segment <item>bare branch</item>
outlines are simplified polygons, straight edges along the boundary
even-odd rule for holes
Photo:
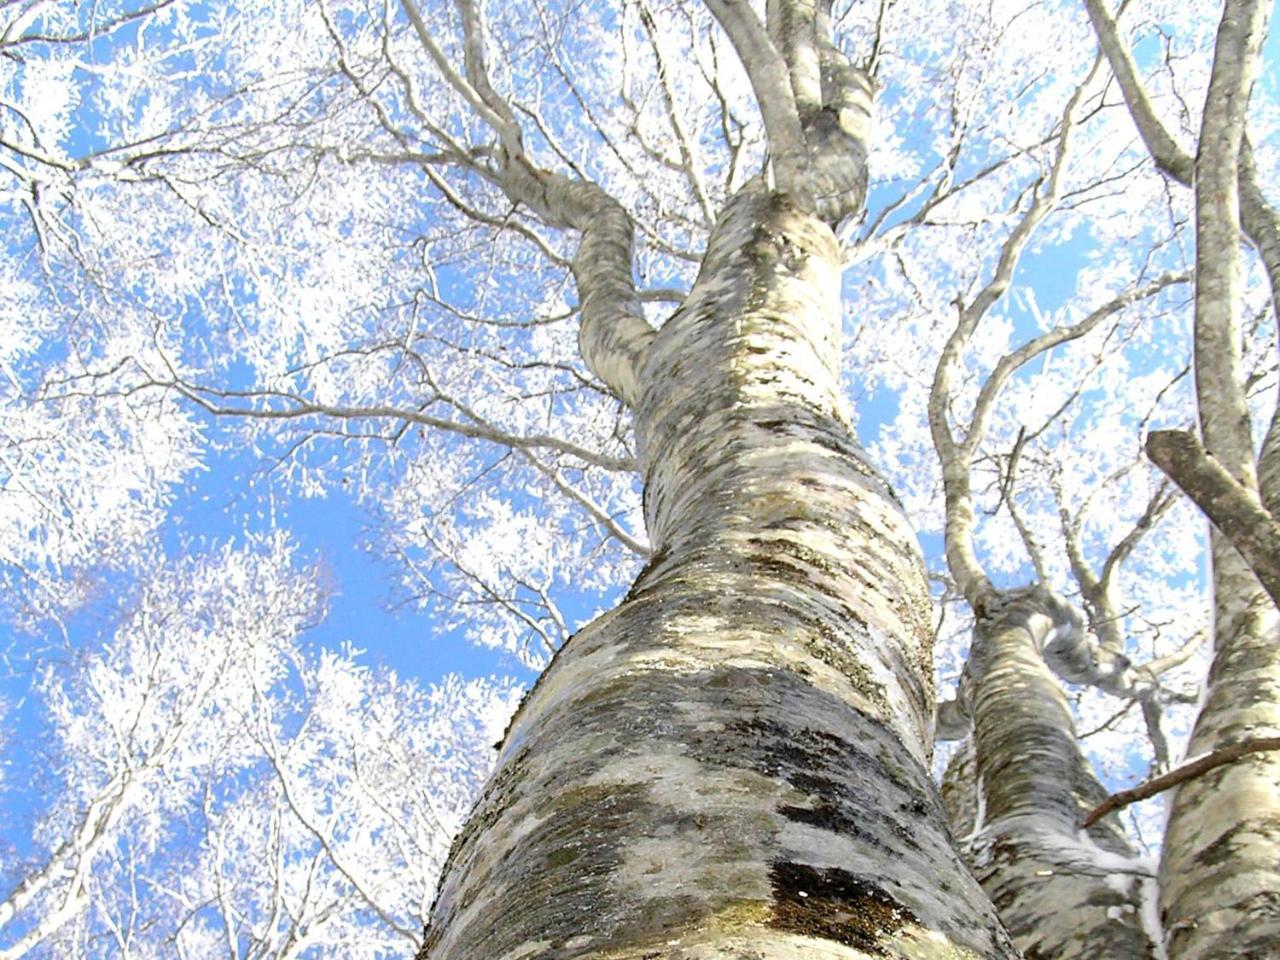
[[[382,418],[405,421],[475,439],[485,440],[515,449],[550,449],[571,455],[587,463],[610,470],[630,471],[635,469],[634,460],[599,453],[558,437],[543,434],[521,435],[506,432],[483,421],[468,423],[425,414],[420,410],[378,405],[363,406],[323,404],[292,394],[276,391],[221,391],[174,381],[152,381],[148,386],[168,388],[175,390],[213,415],[275,420],[294,420],[316,415],[346,419],[365,419]],[[254,400],[286,402],[290,405],[284,408],[258,408],[231,405],[220,401],[250,401]]]
[[[569,484],[554,467],[545,464],[526,450],[520,451],[536,469],[545,475],[560,492],[583,508],[594,520],[600,524],[627,549],[639,557],[647,557],[651,552],[648,545],[638,540],[626,531],[617,520],[586,494]]]
[[[1135,787],[1114,793],[1088,813],[1079,826],[1085,830],[1107,815],[1131,804],[1148,798],[1224,765],[1234,763],[1251,754],[1280,749],[1280,736],[1247,740],[1221,748]]]
[[[1085,5],[1099,42],[1115,76],[1130,113],[1157,167],[1184,185],[1190,185],[1194,168],[1194,159],[1183,150],[1159,118],[1139,77],[1136,64],[1128,47],[1120,35],[1116,19],[1107,8],[1105,0],[1085,0]]]
[[[1025,360],[1007,358],[1004,370],[999,366],[983,389],[969,429],[963,440],[958,440],[952,428],[949,409],[955,389],[955,377],[962,358],[980,322],[1008,288],[1019,259],[1036,228],[1049,214],[1059,198],[1076,110],[1101,61],[1095,60],[1086,78],[1076,87],[1061,116],[1057,145],[1045,190],[1035,184],[1033,199],[1001,247],[994,274],[979,293],[966,306],[958,297],[955,303],[958,313],[955,327],[944,346],[936,367],[928,401],[928,420],[933,442],[941,462],[946,502],[946,554],[949,567],[965,597],[974,606],[990,585],[973,546],[974,513],[970,476],[974,454],[982,438],[995,397],[1003,383]]]
[[[800,197],[806,194],[804,173],[807,165],[807,152],[801,116],[793,92],[788,65],[781,52],[775,47],[755,13],[745,0],[705,0],[707,6],[728,36],[746,71],[763,118],[778,190]]]
[[[596,184],[538,168],[525,153],[519,125],[509,104],[492,88],[484,61],[483,38],[479,12],[472,0],[457,0],[463,15],[465,78],[456,72],[432,37],[413,0],[401,0],[421,44],[444,77],[498,133],[502,148],[497,176],[502,188],[513,201],[525,204],[550,226],[578,230],[582,236],[572,265],[582,307],[578,341],[584,363],[625,403],[633,406],[639,400],[638,369],[654,331],[646,321],[638,299],[632,270],[634,225],[626,209]]]

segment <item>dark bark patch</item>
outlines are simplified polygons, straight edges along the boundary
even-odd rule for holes
[[[868,846],[890,854],[894,851],[890,844],[862,826],[846,809],[820,800],[811,807],[782,805],[777,808],[779,814],[794,822],[802,823],[842,835],[856,838]],[[913,849],[919,849],[919,845],[906,829],[895,821],[890,821],[890,828],[901,843]]]
[[[547,858],[547,865],[551,868],[557,868],[566,866],[574,861],[581,855],[581,851],[570,846],[566,846],[552,852]]]
[[[770,927],[807,936],[834,941],[875,955],[888,956],[888,950],[881,944],[908,923],[919,922],[914,914],[874,883],[840,868],[817,868],[794,862],[778,860],[771,865],[770,877],[774,901]]]
[[[1217,867],[1228,864],[1238,857],[1241,847],[1247,848],[1250,834],[1262,833],[1271,836],[1280,835],[1280,818],[1264,816],[1247,820],[1227,830],[1203,850],[1197,857],[1198,864]]]

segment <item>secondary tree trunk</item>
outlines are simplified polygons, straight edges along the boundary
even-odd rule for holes
[[[952,848],[937,792],[927,772],[932,699],[928,600],[918,546],[899,508],[852,438],[838,385],[840,254],[829,227],[756,184],[744,190],[721,216],[692,294],[647,350],[636,413],[653,559],[621,606],[588,626],[567,644],[517,712],[501,750],[499,769],[453,849],[421,955],[432,960],[544,958],[706,958],[1011,957],[1015,954],[989,903]]]
[[[1107,795],[1081,754],[1063,687],[1046,665],[1042,652],[1056,630],[1081,630],[1075,611],[1044,589],[1031,588],[1001,595],[991,592],[979,616],[965,677],[974,725],[973,735],[948,769],[945,789],[948,811],[974,873],[991,897],[1015,942],[1027,957],[1060,960],[1137,960],[1155,955],[1142,915],[1147,885],[1154,885],[1154,875],[1137,858],[1113,816],[1084,831],[1078,827],[1083,816]]]
[[[1275,752],[1254,754],[1181,785],[1171,798],[1161,866],[1161,907],[1171,959],[1184,960],[1273,957],[1280,943],[1280,756]],[[1207,683],[1208,691],[1186,753],[1189,758],[1249,738],[1280,735],[1280,614],[1239,554],[1217,534],[1212,536],[1215,654]]]
[[[1275,753],[1255,754],[1182,785],[1173,796],[1161,863],[1161,905],[1170,957],[1177,960],[1275,957],[1280,949],[1280,762]],[[1259,492],[1241,359],[1238,177],[1250,88],[1257,71],[1270,5],[1260,0],[1227,0],[1220,23],[1195,164],[1196,242],[1195,368],[1198,412],[1204,446],[1240,487]],[[1250,738],[1280,735],[1280,614],[1243,559],[1220,535],[1211,534],[1215,650],[1206,695],[1188,750],[1190,757]]]

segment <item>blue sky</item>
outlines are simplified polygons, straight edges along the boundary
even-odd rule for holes
[[[409,606],[392,607],[392,576],[368,543],[368,519],[350,496],[338,489],[322,499],[283,498],[272,480],[258,476],[262,466],[250,450],[212,455],[205,470],[194,473],[187,484],[175,491],[176,499],[160,537],[165,549],[171,553],[232,539],[272,525],[288,530],[300,545],[303,556],[318,561],[326,572],[331,593],[328,617],[308,633],[306,641],[315,648],[337,649],[349,644],[362,652],[364,662],[382,665],[428,685],[450,671],[467,675],[506,674],[530,683],[534,676],[511,655],[470,645],[454,634],[441,631],[428,615]],[[22,850],[27,848],[33,816],[45,800],[29,787],[39,783],[36,752],[13,752],[7,769],[0,837]],[[1043,308],[1052,309],[1074,287],[1074,272],[1065,266],[1062,247],[1040,252],[1028,252],[1020,267],[1020,280],[1033,281]],[[0,694],[14,706],[8,722],[16,743],[39,743],[39,707],[28,695],[31,673],[22,669],[0,677]],[[109,625],[102,606],[94,606],[67,623],[74,645],[99,643]],[[858,411],[864,444],[874,440],[873,432],[893,416],[893,398],[877,393]],[[85,147],[91,146],[94,117],[82,116],[72,143]],[[1273,29],[1267,48],[1268,63],[1280,62],[1280,29]],[[1261,82],[1274,90],[1280,83],[1280,71],[1264,71]],[[0,650],[30,642],[22,636],[0,637]],[[1076,241],[1081,258],[1089,243],[1083,234]],[[587,609],[568,609],[570,618],[586,616]],[[938,550],[937,538],[930,538],[929,549]]]

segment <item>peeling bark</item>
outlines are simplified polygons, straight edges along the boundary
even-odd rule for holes
[[[840,255],[829,227],[753,183],[722,214],[694,289],[648,350],[636,416],[653,558],[622,605],[569,640],[523,704],[506,735],[497,773],[452,852],[421,956],[437,960],[544,958],[712,958],[1011,957],[1015,954],[990,905],[951,846],[938,794],[927,771],[932,708],[928,602],[919,549],[898,505],[852,439],[838,381]]]

